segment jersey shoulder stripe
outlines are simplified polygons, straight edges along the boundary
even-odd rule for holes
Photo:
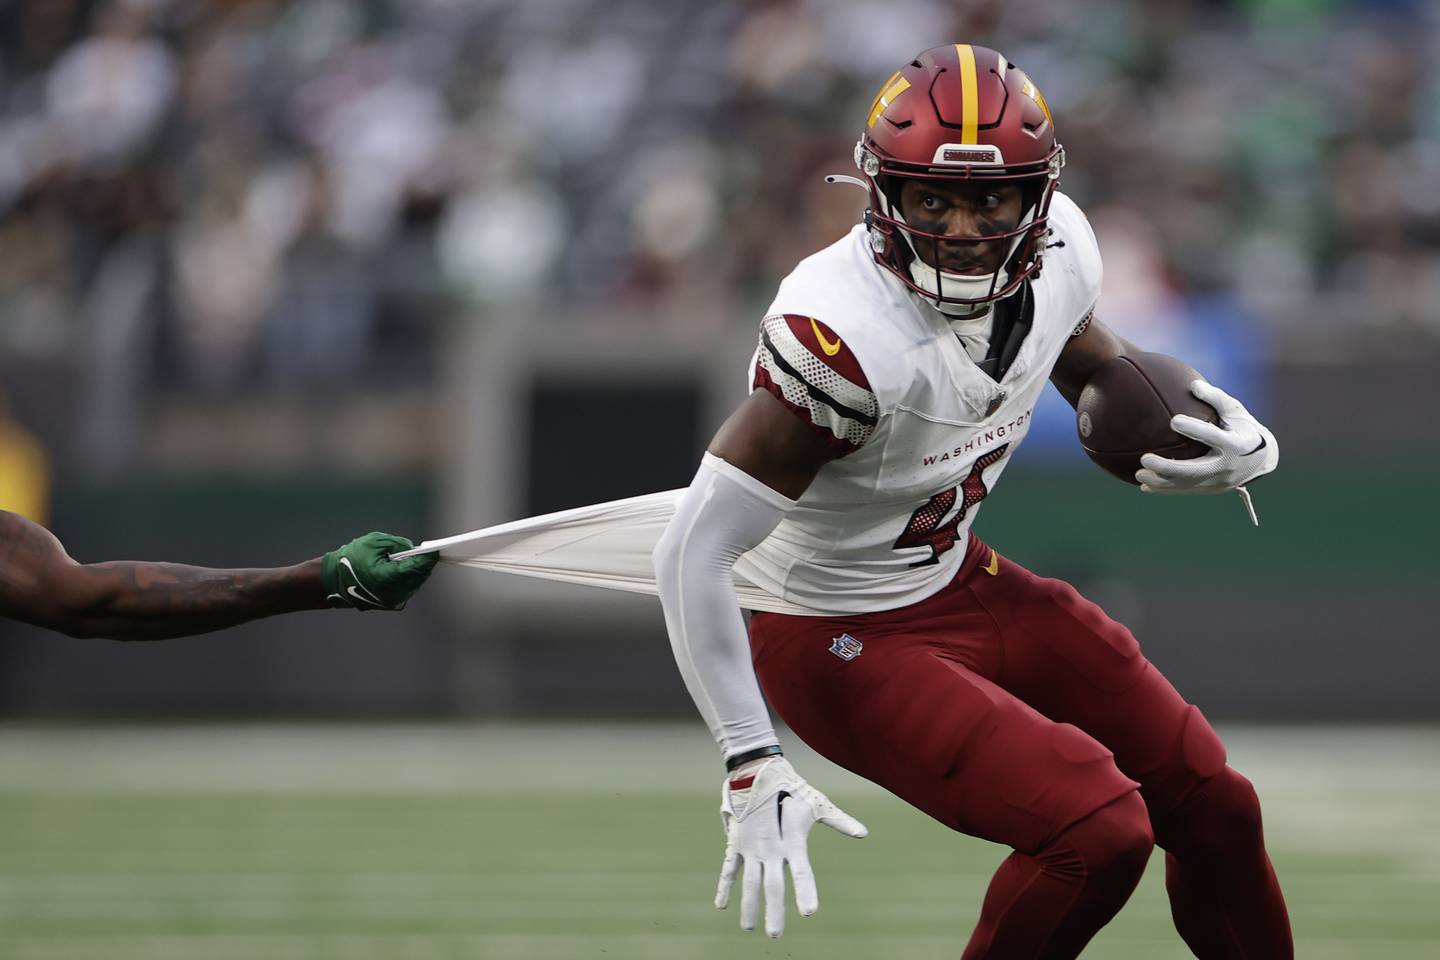
[[[879,404],[855,356],[835,333],[816,318],[791,314],[775,314],[763,320],[752,387],[769,391],[816,430],[842,454],[858,449],[872,434],[878,422]]]

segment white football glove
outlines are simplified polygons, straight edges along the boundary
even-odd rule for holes
[[[1209,453],[1193,459],[1175,460],[1148,453],[1141,456],[1142,467],[1134,475],[1144,492],[1171,494],[1218,494],[1241,488],[1254,479],[1274,470],[1278,462],[1278,444],[1273,434],[1253,417],[1239,401],[1206,381],[1197,379],[1190,387],[1194,395],[1217,410],[1219,426],[1187,415],[1172,416],[1171,427],[1175,432],[1211,446]]]
[[[770,756],[743,765],[728,775],[722,787],[721,816],[726,835],[726,848],[715,900],[717,909],[727,908],[737,867],[744,860],[740,917],[740,926],[747,931],[755,929],[762,885],[765,897],[765,931],[772,939],[783,935],[785,916],[784,864],[789,863],[799,913],[809,917],[819,909],[818,894],[807,851],[807,835],[817,820],[852,838],[866,837],[868,829],[803,780],[783,756]]]

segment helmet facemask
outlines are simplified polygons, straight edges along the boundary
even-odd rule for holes
[[[974,237],[933,234],[909,226],[898,204],[893,205],[896,228],[905,248],[900,251],[912,280],[925,292],[925,299],[943,313],[953,316],[965,316],[983,311],[989,302],[1003,298],[1005,294],[998,292],[1008,289],[1019,248],[1030,236],[1029,227],[1035,216],[1035,202],[1022,202],[1022,214],[1016,227],[998,234]],[[943,263],[942,245],[973,242],[994,245],[1005,244],[1007,248],[993,271],[977,273],[954,273],[936,266]],[[925,247],[928,257],[921,254],[921,246]]]
[[[856,146],[856,162],[870,189],[871,205],[865,216],[877,260],[918,295],[952,318],[983,312],[987,306],[1016,292],[1022,283],[1038,273],[1046,235],[1049,203],[1063,165],[1063,151],[1058,148],[1045,164],[1028,164],[1020,168],[997,166],[982,170],[971,167],[949,170],[942,168],[903,169],[910,166],[883,161],[867,148],[863,138]],[[1022,190],[1021,216],[1015,226],[995,233],[972,235],[956,235],[924,231],[906,221],[899,199],[906,180],[973,184],[992,183],[1018,184]],[[983,247],[993,244],[1008,245],[994,270],[981,273],[960,273],[943,270],[945,246]]]

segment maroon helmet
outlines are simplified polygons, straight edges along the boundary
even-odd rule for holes
[[[888,78],[873,101],[854,158],[870,190],[870,207],[865,216],[877,262],[926,299],[944,309],[945,304],[973,306],[1005,298],[1039,271],[1046,238],[1048,208],[1065,160],[1047,104],[1033,82],[998,52],[979,46],[952,44],[928,49]],[[923,232],[906,223],[899,207],[900,190],[905,180],[1008,181],[1022,187],[1024,212],[1016,229],[986,236],[958,236]],[[932,243],[1009,243],[1008,254],[994,273],[978,276],[948,273],[929,265],[916,253],[915,238],[926,238]]]

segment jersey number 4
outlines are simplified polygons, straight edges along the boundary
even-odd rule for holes
[[[983,471],[1001,459],[1008,447],[1007,443],[979,458],[967,477],[958,487],[952,487],[934,496],[913,513],[905,530],[893,545],[895,549],[929,546],[930,556],[909,565],[913,567],[937,564],[941,555],[954,548],[958,535],[958,529],[970,510],[990,493],[983,479]],[[950,520],[941,523],[955,506],[959,500],[959,510]]]

